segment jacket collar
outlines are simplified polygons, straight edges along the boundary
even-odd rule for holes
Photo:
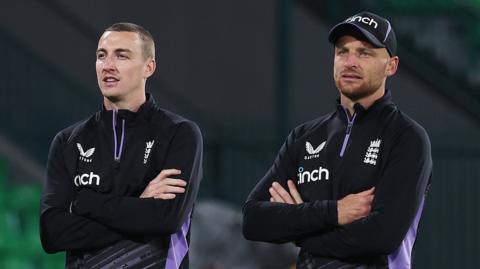
[[[141,105],[139,109],[135,112],[125,109],[120,109],[115,111],[113,110],[107,110],[102,103],[102,109],[97,114],[97,121],[106,121],[107,123],[112,121],[113,114],[114,112],[117,119],[125,119],[126,125],[133,125],[140,121],[149,120],[147,119],[151,116],[150,112],[156,108],[156,103],[153,97],[150,93],[146,93],[146,101]]]
[[[383,108],[390,106],[394,106],[391,93],[387,88],[385,93],[382,97],[378,99],[367,109],[358,103],[354,103],[354,108],[356,116],[355,119],[358,123],[358,121],[368,117],[377,115]],[[337,100],[337,111],[343,120],[347,121],[348,110],[342,106],[340,102],[340,97]]]

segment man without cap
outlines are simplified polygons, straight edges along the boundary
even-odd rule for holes
[[[99,88],[103,96],[103,108],[90,117],[59,132],[54,139],[50,149],[43,195],[41,201],[40,231],[43,248],[49,253],[66,251],[66,268],[165,268],[169,269],[188,268],[188,254],[190,222],[194,202],[196,198],[202,173],[202,139],[200,131],[196,124],[157,106],[152,95],[145,92],[146,81],[154,72],[156,67],[154,42],[151,34],[142,27],[131,23],[117,23],[106,29],[99,41],[96,53],[96,69]]]
[[[343,268],[410,268],[412,250],[432,169],[430,142],[426,132],[420,125],[399,110],[392,101],[392,94],[385,86],[387,77],[394,75],[400,59],[396,54],[396,37],[389,21],[373,13],[363,12],[349,18],[333,27],[329,34],[329,40],[334,46],[334,60],[333,77],[340,94],[336,111],[298,126],[290,133],[270,169],[251,192],[243,208],[244,219],[243,232],[246,239],[276,243],[293,242],[301,248],[297,262],[297,268]]]

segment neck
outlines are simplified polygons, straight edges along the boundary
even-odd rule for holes
[[[342,94],[340,96],[340,102],[343,107],[349,111],[350,115],[352,115],[355,113],[354,106],[358,102],[363,108],[367,109],[373,105],[377,100],[383,97],[385,93],[385,89],[384,88],[376,91],[372,94],[366,97],[357,100],[353,100]]]
[[[104,95],[104,105],[107,110],[118,110],[123,109],[128,110],[133,112],[137,112],[139,109],[141,105],[145,103],[146,99],[145,92],[140,95],[132,96],[127,98],[123,98],[105,97]]]

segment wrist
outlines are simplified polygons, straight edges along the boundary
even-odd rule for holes
[[[335,214],[335,225],[339,226],[341,225],[340,222],[340,212],[341,200],[335,200],[334,203],[336,211]]]

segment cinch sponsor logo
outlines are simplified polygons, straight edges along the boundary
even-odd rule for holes
[[[95,174],[92,172],[90,172],[90,174],[85,173],[85,174],[75,176],[74,179],[74,183],[76,186],[89,185],[93,185],[95,182],[95,185],[99,186],[100,182],[100,176]]]
[[[373,23],[375,30],[378,26],[378,23],[373,19],[372,18],[359,16],[357,15],[358,16],[354,16],[347,19],[346,20],[345,22],[353,22],[357,21],[368,25],[371,26]]]
[[[328,180],[329,178],[329,170],[320,166],[319,168],[312,171],[305,171],[303,167],[299,167],[298,170],[298,175],[297,173],[298,179],[297,184],[302,184],[308,182],[313,182],[321,180]]]

